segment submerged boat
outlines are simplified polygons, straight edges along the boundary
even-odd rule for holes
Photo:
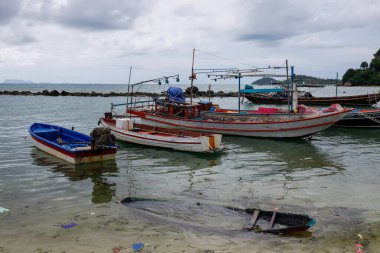
[[[188,227],[206,229],[210,231],[250,231],[267,233],[282,234],[291,232],[304,231],[314,226],[316,220],[304,214],[297,214],[272,211],[268,211],[248,208],[244,209],[228,206],[224,206],[213,203],[207,203],[182,200],[170,200],[148,199],[132,197],[128,197],[119,202],[123,205],[131,209],[138,211],[139,214],[152,220],[160,221],[169,224],[177,225],[183,227]]]
[[[354,110],[346,115],[346,116],[336,123],[334,126],[345,127],[367,128],[380,128],[380,108],[374,108],[376,109],[370,108],[372,109],[366,109]]]
[[[365,95],[330,97],[316,97],[312,96],[309,92],[305,92],[302,96],[301,93],[298,97],[298,103],[308,105],[326,105],[337,104],[349,106],[369,106],[375,104],[380,101],[380,93],[366,94]],[[288,104],[288,98],[287,94],[283,91],[278,92],[264,91],[255,92],[254,93],[255,89],[251,90],[244,89],[242,92],[247,100],[255,104]]]
[[[221,150],[222,144],[221,142],[222,136],[219,134],[202,133],[182,130],[178,130],[159,127],[154,127],[147,125],[135,123],[131,120],[127,118],[123,118],[113,119],[104,117],[100,119],[101,123],[105,126],[110,128],[112,133],[115,135],[116,139],[128,142],[144,145],[167,148],[183,151],[198,152],[213,152]]]
[[[41,150],[66,161],[75,164],[94,162],[109,160],[114,159],[118,148],[112,142],[111,137],[108,130],[96,128],[91,133],[92,137],[75,131],[64,128],[59,126],[41,123],[34,123],[29,127],[29,131],[33,143],[35,147]]]
[[[292,232],[304,231],[312,227],[316,222],[316,220],[306,215],[300,214],[286,213],[274,211],[266,211],[258,209],[245,209],[245,210],[229,207],[229,209],[243,213],[247,213],[252,215],[249,223],[248,230],[252,230],[256,232],[269,233],[278,234],[282,234]]]

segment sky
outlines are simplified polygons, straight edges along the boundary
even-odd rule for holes
[[[255,67],[284,66],[286,58],[295,69],[295,73],[325,78],[335,78],[337,72],[342,76],[348,68],[358,68],[363,61],[370,62],[374,54],[380,47],[380,0],[207,0],[45,0],[0,0],[0,82],[6,79],[18,79],[36,82],[69,83],[127,83],[131,65],[132,69],[131,83],[169,75],[179,74],[182,82],[187,82],[191,71],[193,49],[196,49],[194,65],[196,69],[203,68],[238,68],[245,69]]]

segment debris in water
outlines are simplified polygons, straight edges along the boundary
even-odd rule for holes
[[[0,208],[0,213],[4,212],[8,212],[9,210],[5,208],[1,207]]]
[[[61,225],[61,228],[66,229],[72,228],[76,226],[77,224],[73,222],[71,223]]]
[[[145,245],[144,243],[136,243],[132,245],[133,252],[134,251],[139,251],[143,249]]]

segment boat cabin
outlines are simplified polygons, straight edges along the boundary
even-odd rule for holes
[[[210,102],[200,102],[195,104],[191,104],[187,102],[181,102],[171,101],[168,99],[157,99],[155,102],[155,112],[160,114],[163,115],[173,116],[182,118],[189,119],[197,118],[201,116],[201,112],[206,111],[210,111],[212,107],[212,103]]]

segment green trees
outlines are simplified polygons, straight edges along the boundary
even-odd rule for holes
[[[363,61],[360,66],[360,69],[355,70],[351,68],[347,70],[345,74],[343,75],[342,80],[343,83],[350,83],[353,85],[380,85],[380,49],[374,54],[374,58],[371,61],[369,65],[366,61]]]
[[[360,66],[361,69],[367,69],[369,65],[368,64],[366,61],[363,61]]]

